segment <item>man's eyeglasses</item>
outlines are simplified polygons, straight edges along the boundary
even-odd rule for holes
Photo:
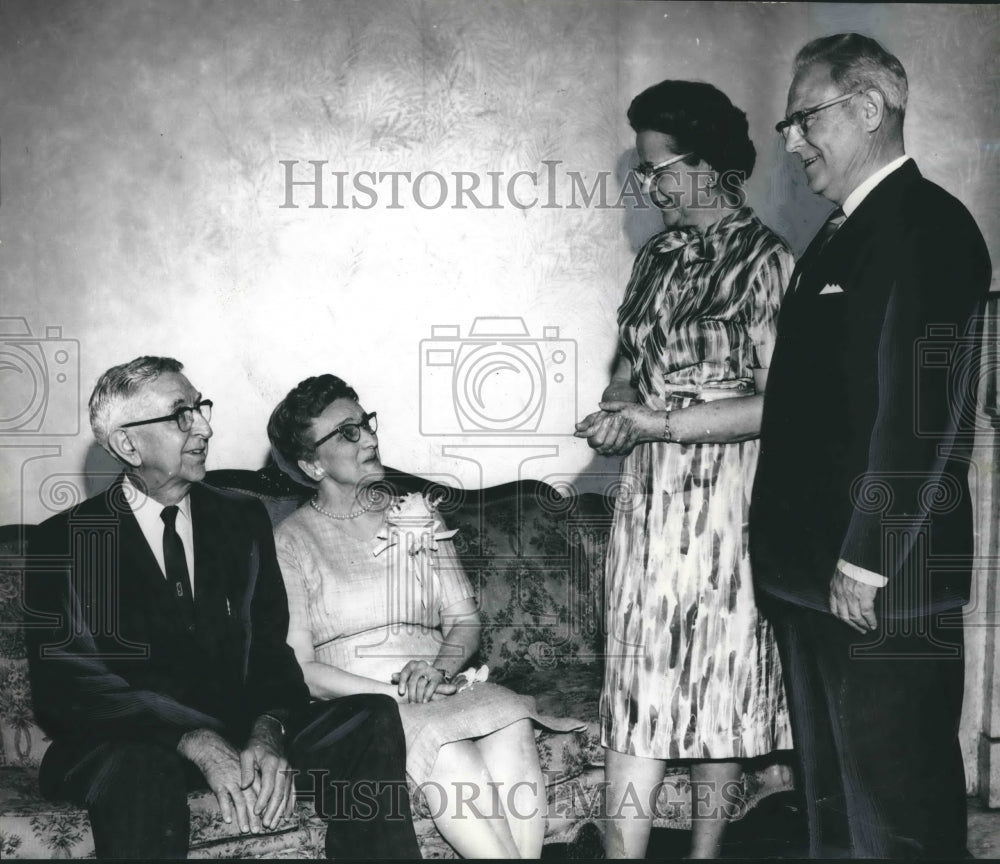
[[[194,424],[194,416],[196,411],[207,422],[211,420],[213,400],[204,399],[192,406],[184,406],[167,415],[155,418],[121,424],[120,428],[126,428],[152,424],[163,422],[174,421],[182,432],[189,432]]]
[[[665,168],[671,165],[693,156],[693,152],[675,156],[656,164],[652,164],[648,162],[641,163],[632,169],[635,174],[639,179],[643,183],[650,181]]]
[[[328,440],[337,435],[341,435],[347,441],[354,443],[360,440],[362,429],[373,435],[377,432],[377,411],[364,414],[359,422],[347,423],[343,424],[318,440],[313,444],[313,450],[317,449]]]
[[[797,128],[800,134],[804,137],[808,134],[811,117],[817,113],[848,100],[863,91],[858,91],[839,96],[815,106],[799,110],[789,115],[775,125],[775,129],[786,141],[792,127]]]

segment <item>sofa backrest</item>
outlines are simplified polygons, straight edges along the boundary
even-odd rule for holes
[[[453,542],[476,592],[483,628],[480,661],[489,664],[494,676],[502,680],[505,674],[564,664],[596,662],[601,641],[602,580],[604,555],[614,502],[595,493],[563,496],[548,484],[528,479],[485,489],[461,489],[387,467],[386,484],[397,493],[419,491],[439,500],[438,509],[448,527],[460,529]],[[314,491],[292,481],[272,466],[258,471],[229,470],[208,472],[207,482],[219,487],[249,494],[262,499],[275,525],[308,500]]]

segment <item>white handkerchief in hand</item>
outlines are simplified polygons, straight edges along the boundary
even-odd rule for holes
[[[820,292],[820,295],[831,294],[835,294],[844,293],[842,288],[836,284],[826,284]]]

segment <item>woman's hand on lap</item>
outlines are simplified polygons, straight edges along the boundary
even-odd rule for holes
[[[400,670],[397,691],[400,697],[406,696],[408,701],[412,703],[430,702],[438,690],[442,690],[442,695],[451,695],[455,690],[454,686],[445,684],[443,673],[424,660],[411,660]],[[446,692],[451,687],[451,693]]]

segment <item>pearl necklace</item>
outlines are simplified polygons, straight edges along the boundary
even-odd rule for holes
[[[335,514],[321,507],[317,502],[315,497],[309,500],[310,505],[318,512],[334,520],[342,521],[354,519],[370,511],[375,506],[375,500],[369,494],[369,503],[356,511],[345,514]]]

